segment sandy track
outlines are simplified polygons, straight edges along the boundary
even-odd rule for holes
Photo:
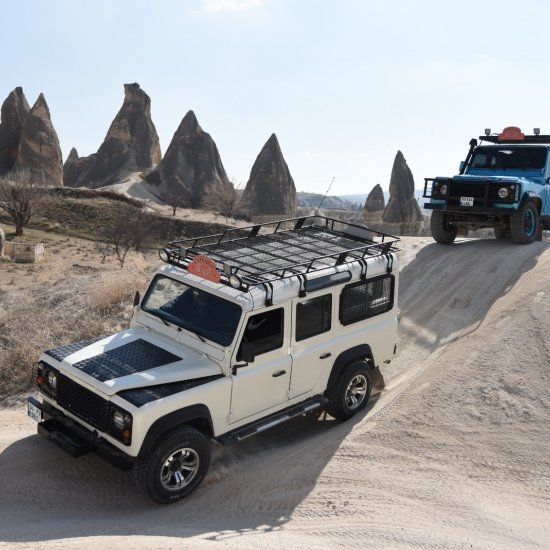
[[[35,427],[20,407],[0,411],[0,546],[44,547],[200,547],[317,548],[354,547],[377,548],[550,548],[550,457],[547,446],[550,415],[548,367],[550,348],[546,327],[550,318],[550,254],[547,241],[523,247],[496,240],[462,240],[452,247],[437,246],[429,239],[409,239],[403,242],[400,307],[402,311],[400,350],[395,362],[383,369],[387,384],[365,414],[345,424],[305,417],[231,448],[215,448],[213,467],[205,482],[189,500],[169,507],[157,506],[139,494],[127,476],[93,455],[74,460],[34,434]]]

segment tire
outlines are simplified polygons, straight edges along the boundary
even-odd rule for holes
[[[201,482],[209,468],[211,455],[209,442],[202,434],[193,428],[185,426],[169,433],[160,439],[151,453],[143,457],[139,457],[134,464],[133,474],[134,480],[141,491],[157,502],[167,504],[175,502],[185,497],[195,490]]]
[[[367,363],[363,361],[354,361],[344,368],[335,386],[327,391],[327,396],[329,400],[327,407],[327,412],[332,416],[338,420],[343,421],[350,418],[366,407],[372,390],[372,381],[371,370]]]
[[[447,224],[446,219],[446,214],[444,211],[434,210],[431,215],[430,226],[432,235],[435,241],[442,244],[452,244],[456,238],[458,231],[457,227]]]
[[[498,228],[494,228],[493,230],[495,239],[504,239],[509,237],[510,236],[509,229],[505,227],[500,227]]]
[[[530,244],[535,240],[539,231],[539,221],[537,208],[534,203],[529,201],[512,214],[510,218],[510,234],[513,241],[519,244]]]

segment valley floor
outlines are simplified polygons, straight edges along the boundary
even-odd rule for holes
[[[20,403],[0,409],[0,547],[38,548],[253,548],[330,549],[342,547],[404,549],[546,549],[550,547],[550,382],[549,378],[550,266],[549,240],[522,247],[503,240],[459,239],[452,247],[440,246],[427,237],[402,239],[400,294],[400,348],[395,361],[382,367],[387,386],[375,395],[367,411],[347,423],[337,424],[329,419],[301,418],[232,447],[214,449],[214,460],[208,478],[188,500],[171,506],[157,506],[139,494],[128,476],[93,455],[74,460],[35,434],[35,426]]]

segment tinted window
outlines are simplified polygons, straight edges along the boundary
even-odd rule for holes
[[[393,276],[389,275],[382,276],[348,285],[343,289],[340,300],[340,320],[343,325],[349,324],[360,321],[391,310],[393,306]]]
[[[303,340],[313,336],[330,330],[331,324],[331,316],[332,298],[331,293],[323,296],[311,299],[298,303],[296,307],[296,341]]]
[[[284,317],[284,310],[280,308],[260,313],[249,318],[243,336],[243,342],[248,342],[253,344],[255,356],[281,347],[283,343]],[[240,360],[240,353],[237,353],[237,359]]]

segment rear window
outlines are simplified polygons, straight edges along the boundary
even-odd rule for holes
[[[344,326],[353,323],[387,312],[393,308],[394,278],[392,275],[384,275],[379,277],[353,283],[344,287],[340,299],[340,321]]]

